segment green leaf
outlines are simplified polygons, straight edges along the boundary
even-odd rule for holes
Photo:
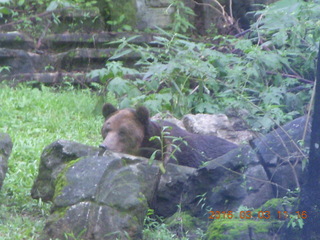
[[[125,80],[119,77],[117,77],[115,78],[109,82],[107,89],[112,92],[116,93],[117,95],[122,96],[122,95],[127,94],[130,89],[132,85],[128,80]]]
[[[283,87],[271,87],[266,91],[262,92],[261,95],[260,95],[264,103],[268,105],[271,104],[279,105],[281,104],[280,102],[284,97],[284,95],[285,91]]]
[[[52,3],[51,1],[49,5],[46,10],[46,11],[51,12],[49,11],[53,11],[57,9],[59,5],[57,1],[52,1]]]
[[[124,25],[122,26],[123,30],[128,31],[132,31],[132,27],[129,25]]]
[[[18,2],[18,6],[23,6],[21,5],[25,4],[25,0],[19,0]]]
[[[133,50],[131,49],[124,49],[123,51],[117,52],[111,57],[107,60],[115,60],[120,58],[133,52]]]
[[[213,105],[208,102],[205,102],[197,104],[195,108],[196,112],[201,113],[214,113],[216,109],[215,109]]]
[[[152,165],[155,159],[156,155],[158,152],[159,151],[161,150],[157,150],[153,152],[149,160],[149,165]]]
[[[8,8],[4,7],[0,7],[0,13],[3,14],[8,15],[12,13],[12,10]]]
[[[278,47],[281,47],[286,44],[288,37],[287,32],[283,29],[280,30],[280,31],[274,34],[272,38],[272,42]]]
[[[127,108],[131,107],[132,105],[132,104],[131,100],[127,97],[125,97],[119,104],[120,109]]]
[[[243,39],[244,40],[240,40],[236,42],[235,47],[236,48],[237,48],[243,51],[246,51],[252,47],[252,42],[251,40]]]

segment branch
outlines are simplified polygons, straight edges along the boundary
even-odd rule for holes
[[[223,18],[225,23],[229,24],[227,25],[231,25],[235,22],[234,21],[233,17],[230,17],[225,11],[223,6],[216,0],[212,0],[214,3],[218,5],[221,10],[220,10],[212,5],[213,4],[205,3],[200,3],[194,0],[191,1],[197,5],[206,6],[207,6],[211,8],[220,14]]]
[[[266,73],[269,75],[276,75],[280,74],[283,77],[287,77],[297,79],[301,82],[308,84],[314,85],[314,81],[309,80],[296,75],[286,74],[284,73],[280,73],[268,71]]]

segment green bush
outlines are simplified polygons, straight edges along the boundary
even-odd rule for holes
[[[130,39],[121,41],[118,50],[110,60],[115,60],[121,56],[134,52],[140,54],[141,59],[135,64],[145,76],[132,82],[120,76],[114,77],[104,77],[107,89],[118,95],[121,108],[143,103],[154,112],[169,110],[179,117],[187,113],[212,113],[235,109],[246,109],[249,113],[247,119],[248,123],[254,130],[267,131],[276,124],[281,124],[304,113],[305,105],[309,103],[313,84],[317,46],[319,39],[319,29],[320,22],[317,17],[320,13],[320,5],[312,2],[282,0],[256,13],[257,20],[246,35],[237,38],[232,36],[218,36],[211,40],[203,42],[193,41],[188,37],[178,34],[171,34],[161,30],[162,36],[156,36],[153,44],[161,47],[155,48],[148,46],[138,46],[130,43]],[[93,75],[107,76],[109,72],[107,68],[95,71]],[[108,61],[107,66],[116,64]],[[129,68],[123,68],[127,73]],[[122,72],[120,67],[117,72]]]

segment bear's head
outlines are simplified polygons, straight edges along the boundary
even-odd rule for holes
[[[104,140],[100,146],[100,148],[107,150],[134,155],[140,155],[139,151],[142,144],[145,139],[145,132],[148,127],[149,123],[149,112],[146,108],[142,106],[135,109],[123,109],[119,110],[115,108],[112,104],[106,103],[103,107],[102,112],[105,119],[101,132],[102,136]]]

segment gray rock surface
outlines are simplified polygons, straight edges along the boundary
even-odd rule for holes
[[[268,178],[264,169],[260,164],[253,150],[248,146],[243,146],[207,163],[204,167],[198,169],[195,174],[189,178],[184,189],[184,194],[183,205],[185,209],[190,211],[197,216],[202,216],[208,213],[207,206],[217,211],[235,211],[240,205],[244,205],[248,207],[258,207],[269,199],[273,197],[272,188],[268,182]]]
[[[299,187],[303,184],[302,171],[302,165],[303,161],[307,161],[308,156],[307,152],[310,142],[310,132],[311,128],[310,123],[306,123],[306,116],[303,116],[292,121],[262,137],[255,139],[252,143],[253,148],[255,149],[256,153],[259,158],[262,165],[266,169],[269,179],[274,183],[273,187],[277,197],[282,197],[287,193],[286,189],[290,189],[293,190]]]
[[[149,166],[146,159],[142,160],[137,160],[131,157],[107,152],[107,156],[99,156],[81,158],[72,165],[64,170],[66,174],[62,173],[58,178],[57,185],[61,186],[61,190],[56,191],[53,201],[53,213],[48,220],[41,239],[57,238],[61,238],[68,232],[86,239],[128,239],[128,237],[135,239],[141,238],[142,225],[144,217],[148,209],[148,202],[151,198],[152,191],[148,191],[155,185],[155,179],[153,176],[157,174],[158,168]],[[61,215],[57,220],[57,214]]]
[[[1,189],[8,167],[8,159],[11,153],[13,145],[12,141],[9,135],[5,133],[0,133],[0,189]]]
[[[62,140],[58,140],[45,148],[42,153],[41,158],[38,175],[31,190],[31,194],[33,198],[41,198],[45,201],[52,200],[55,192],[55,182],[58,176],[63,169],[73,160],[86,156],[97,156],[99,152],[98,148],[93,147],[70,141]]]
[[[42,154],[38,177],[32,189],[32,197],[37,198],[42,197],[44,201],[53,201],[52,212],[47,222],[41,239],[56,238],[63,237],[65,233],[71,233],[75,236],[81,236],[85,239],[127,239],[127,235],[134,239],[141,238],[143,220],[147,211],[150,206],[169,215],[173,214],[177,209],[183,184],[196,169],[170,164],[159,184],[159,196],[155,198],[154,195],[160,170],[157,163],[150,165],[147,159],[106,151],[102,156],[98,156],[98,149],[69,141],[59,140],[46,147]]]
[[[277,129],[264,136],[254,140],[251,144],[234,150],[214,160],[207,162],[205,166],[197,169],[196,173],[189,178],[184,187],[184,198],[183,205],[186,210],[190,210],[195,214],[204,214],[205,210],[198,205],[199,201],[204,201],[205,205],[218,210],[218,211],[235,210],[241,205],[249,207],[257,208],[270,199],[284,197],[289,190],[294,190],[303,183],[302,170],[302,161],[306,161],[305,149],[309,147],[310,126],[306,122],[306,117],[300,117]],[[300,147],[298,143],[302,141],[305,127],[307,127],[306,138],[304,141],[304,147]]]
[[[188,114],[183,117],[182,121],[186,129],[190,132],[198,134],[209,135],[214,135],[221,138],[225,139],[236,144],[242,144],[247,143],[255,137],[254,133],[248,129],[238,128],[238,124],[240,120],[239,118],[232,118],[232,122],[225,114]]]

